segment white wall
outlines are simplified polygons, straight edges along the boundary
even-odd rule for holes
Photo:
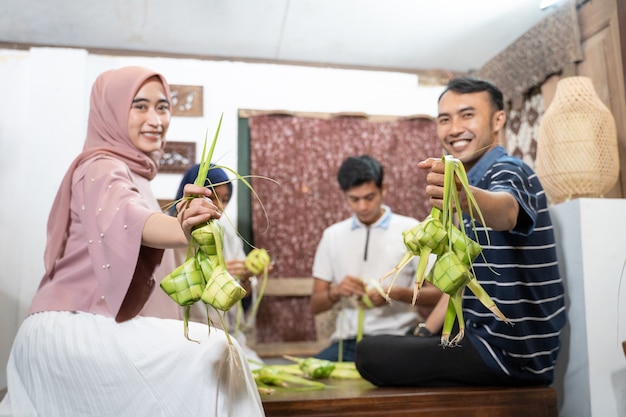
[[[565,202],[551,207],[551,213],[559,244],[560,271],[565,283],[568,318],[568,325],[564,333],[555,385],[559,393],[560,417],[626,417],[626,361],[621,343],[626,337],[626,302],[624,268],[626,264],[626,223],[623,219],[626,208],[626,199],[589,199],[585,198]]]
[[[418,87],[417,77],[409,74],[230,62],[163,58],[104,56],[91,55],[83,49],[34,48],[29,51],[0,50],[0,189],[3,200],[0,213],[0,389],[6,385],[5,369],[12,341],[43,273],[43,255],[47,217],[54,196],[67,167],[83,146],[90,88],[97,75],[107,69],[130,65],[143,65],[163,73],[171,84],[200,85],[204,87],[204,118],[174,117],[168,135],[169,140],[198,141],[198,158],[207,128],[212,135],[222,111],[224,119],[215,155],[221,164],[237,169],[237,115],[239,109],[253,109],[328,112],[348,111],[384,115],[436,114],[436,101],[442,87]],[[159,174],[152,183],[157,198],[173,198],[180,179],[179,175]],[[236,222],[235,201],[227,214]]]

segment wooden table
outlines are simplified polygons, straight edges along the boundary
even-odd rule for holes
[[[399,416],[440,417],[462,416],[467,417],[558,417],[558,411],[556,390],[548,387],[514,388],[482,387],[442,388],[378,388],[363,380],[334,380],[325,382],[333,385],[323,390],[296,392],[277,391],[269,395],[261,395],[267,417],[285,416],[294,417],[332,416],[371,417],[376,416],[395,417]]]

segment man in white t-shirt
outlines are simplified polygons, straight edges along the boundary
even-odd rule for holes
[[[357,337],[384,334],[403,335],[426,318],[425,314],[436,304],[442,292],[430,284],[422,286],[416,306],[411,305],[417,258],[404,268],[397,277],[389,294],[389,303],[372,284],[393,269],[406,251],[402,232],[419,224],[417,219],[392,213],[391,209],[382,202],[387,189],[383,182],[383,169],[378,161],[367,155],[348,157],[342,164],[337,174],[338,182],[353,216],[332,225],[325,230],[317,248],[313,266],[314,287],[310,302],[311,311],[316,314],[326,311],[341,303],[335,330],[331,337],[331,345],[317,354],[317,358],[335,361],[353,361]],[[359,309],[362,309],[362,333],[359,329]],[[385,293],[392,278],[383,281]],[[365,301],[371,300],[370,308],[362,301],[365,294]]]

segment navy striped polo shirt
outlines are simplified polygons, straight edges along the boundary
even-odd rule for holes
[[[474,271],[478,281],[513,325],[509,325],[498,319],[467,288],[464,293],[463,310],[466,327],[466,333],[489,367],[506,379],[510,378],[530,384],[549,384],[553,381],[555,364],[560,346],[560,333],[566,322],[564,290],[558,267],[557,254],[554,232],[548,208],[546,195],[535,172],[518,158],[507,155],[505,149],[499,146],[486,153],[468,172],[469,183],[479,188],[497,192],[504,191],[514,196],[519,204],[518,223],[513,230],[504,232],[487,229],[488,241],[484,226],[475,222],[484,257],[479,254],[474,263]],[[464,218],[464,224],[467,235],[476,239],[467,214]]]

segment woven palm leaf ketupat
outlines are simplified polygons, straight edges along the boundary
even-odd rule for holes
[[[619,171],[619,159],[616,127],[614,118],[607,106],[597,96],[590,78],[579,76],[562,78],[557,85],[555,96],[545,113],[539,130],[535,168],[541,182],[551,202],[557,204],[571,199],[583,197],[602,197],[614,186],[618,179]]]

